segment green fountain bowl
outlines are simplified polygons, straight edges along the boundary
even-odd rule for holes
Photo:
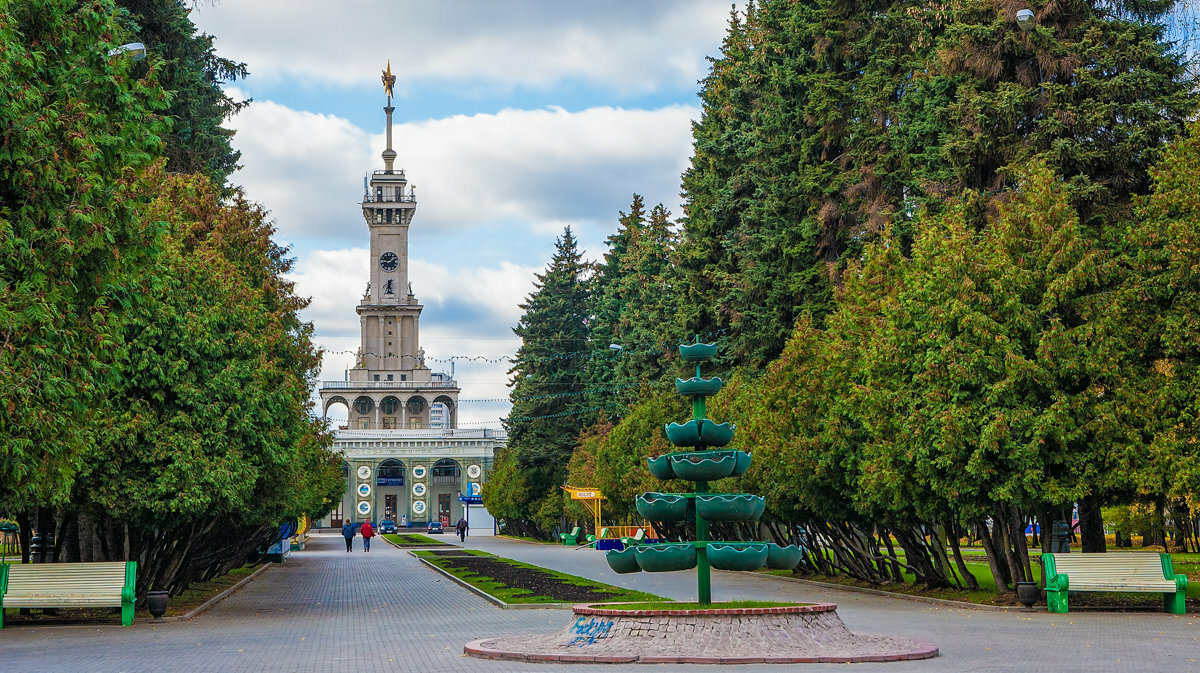
[[[700,423],[695,420],[682,424],[674,423],[670,423],[665,426],[666,435],[671,444],[681,447],[694,447],[700,445]]]
[[[751,454],[748,452],[740,451],[736,451],[736,461],[732,476],[736,477],[741,476],[748,470],[751,464]]]
[[[672,470],[678,478],[691,481],[712,481],[731,476],[736,463],[736,459],[732,451],[699,451],[668,454],[671,460]]]
[[[693,569],[697,563],[697,556],[696,551],[692,543],[670,543],[662,544],[639,545],[633,548],[637,563],[643,571],[652,572],[666,572]]]
[[[767,560],[766,564],[768,568],[782,570],[793,570],[799,563],[802,552],[797,545],[782,546],[772,543],[768,544]]]
[[[684,495],[670,493],[646,492],[636,497],[636,509],[643,518],[652,521],[677,521],[685,518],[687,510],[687,499]]]
[[[715,423],[710,420],[704,419],[701,424],[700,437],[700,446],[721,447],[728,445],[732,441],[735,429],[734,426],[728,423]]]
[[[709,450],[707,451],[677,452],[659,458],[669,458],[672,474],[677,478],[693,481],[712,481],[731,476],[740,476],[750,464],[750,453],[738,450]]]
[[[673,445],[681,447],[721,447],[726,445],[732,440],[735,428],[728,423],[716,423],[708,419],[690,420],[684,424],[670,423],[665,426],[665,431],[668,439]]]
[[[664,455],[647,459],[648,468],[651,475],[660,480],[666,480],[675,479],[676,476],[672,468],[669,453]]]
[[[606,553],[606,560],[613,571],[620,574],[626,574],[635,572],[639,572],[641,568],[637,561],[635,554],[635,547],[630,547],[623,550],[608,550]]]
[[[762,497],[749,494],[711,494],[707,495],[696,495],[696,506],[697,514],[702,518],[709,521],[750,521],[758,519],[764,511],[765,502]]]
[[[677,378],[675,384],[677,392],[683,396],[703,396],[705,397],[715,395],[722,389],[723,383],[721,379],[717,377],[705,379],[693,377],[689,379],[681,379]]]
[[[711,542],[707,546],[707,557],[711,566],[716,569],[750,571],[761,569],[767,563],[768,553],[767,543],[733,543]]]
[[[715,357],[716,351],[716,344],[710,344],[696,343],[698,344],[680,345],[680,354],[683,360],[693,362],[699,362],[708,361]]]

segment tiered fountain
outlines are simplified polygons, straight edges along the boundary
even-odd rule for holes
[[[671,453],[648,459],[648,466],[652,475],[661,480],[679,479],[694,482],[693,493],[646,492],[636,498],[636,508],[643,518],[657,523],[695,519],[696,540],[692,542],[641,545],[607,552],[607,562],[617,573],[676,571],[697,568],[698,603],[711,605],[710,568],[749,571],[763,568],[792,569],[798,564],[801,552],[798,547],[759,542],[713,542],[708,539],[710,521],[744,522],[757,521],[764,510],[764,498],[750,494],[710,493],[709,482],[740,476],[751,466],[751,454],[735,449],[724,449],[733,439],[735,428],[728,423],[716,423],[706,417],[706,399],[720,391],[724,382],[719,378],[701,378],[701,365],[715,357],[716,345],[696,343],[679,347],[682,360],[695,364],[695,377],[676,380],[676,391],[692,400],[693,419],[683,424],[670,423],[665,428],[667,438],[675,446],[692,450]]]
[[[932,658],[939,653],[935,647],[907,638],[853,634],[845,626],[832,603],[777,603],[770,607],[737,607],[712,603],[710,569],[753,571],[764,567],[788,569],[796,567],[802,552],[798,547],[759,542],[709,541],[710,521],[756,522],[764,510],[764,498],[750,494],[711,493],[709,483],[744,474],[752,462],[749,452],[725,448],[733,439],[734,429],[729,423],[716,423],[706,417],[705,400],[722,389],[720,378],[701,378],[701,364],[714,358],[716,346],[697,342],[679,347],[683,360],[696,365],[694,378],[676,380],[676,390],[693,401],[693,420],[666,425],[666,436],[674,446],[687,449],[648,459],[650,474],[662,480],[679,479],[695,483],[691,493],[645,492],[636,498],[636,508],[643,518],[656,522],[694,520],[697,539],[691,542],[642,544],[605,552],[608,565],[618,573],[681,571],[696,568],[700,609],[672,609],[670,603],[648,606],[614,604],[574,605],[574,621],[557,633],[479,640],[466,644],[464,652],[475,657],[512,660],[611,663],[838,663]]]

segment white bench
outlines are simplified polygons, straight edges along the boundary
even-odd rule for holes
[[[132,625],[135,597],[136,561],[123,562],[23,564],[0,565],[0,629],[3,625],[3,608],[113,607],[121,607],[122,626]]]
[[[1164,610],[1174,614],[1184,614],[1186,606],[1185,598],[1188,581],[1185,575],[1174,574],[1170,555],[1165,553],[1116,552],[1112,553],[1094,553],[1042,554],[1048,606],[1051,613],[1068,613],[1068,591],[1083,592],[1127,592],[1164,594]]]

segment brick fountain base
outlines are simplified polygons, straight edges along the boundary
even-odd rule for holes
[[[609,663],[711,663],[733,664],[756,663],[838,663],[895,661],[931,658],[938,655],[937,647],[905,638],[850,633],[836,612],[836,604],[827,603],[779,607],[694,610],[620,610],[583,604],[573,606],[575,617],[568,626],[554,634],[509,637],[471,641],[464,648],[465,653],[474,657],[526,661]]]

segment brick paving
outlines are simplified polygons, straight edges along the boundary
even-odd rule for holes
[[[210,611],[188,622],[154,624],[141,619],[130,628],[106,624],[83,626],[25,626],[0,629],[0,670],[27,673],[253,672],[400,671],[542,672],[577,671],[581,666],[480,660],[463,656],[463,644],[474,639],[557,632],[572,618],[569,610],[502,610],[435,573],[401,551],[380,542],[369,552],[346,553],[338,535],[316,535],[306,551],[294,554],[288,563],[274,567]],[[1112,671],[1200,671],[1200,615],[1173,616],[1160,613],[1002,613],[953,608],[810,587],[764,576],[715,572],[714,597],[834,602],[850,631],[910,637],[939,646],[942,656],[926,661],[852,665],[854,671]],[[616,575],[608,570],[600,552],[473,537],[468,545],[613,583],[676,598],[694,600],[694,574],[680,573]],[[736,670],[848,671],[846,665],[804,664],[768,667],[751,665]],[[671,671],[730,671],[729,667],[672,665],[653,668]],[[647,671],[645,664],[590,666],[595,671]]]

